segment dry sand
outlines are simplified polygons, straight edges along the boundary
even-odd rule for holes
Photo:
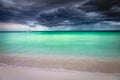
[[[75,71],[65,70],[61,70],[45,69],[38,68],[22,67],[6,66],[0,66],[0,80],[120,80],[120,73],[107,73],[91,72],[85,72]]]
[[[55,57],[51,56],[53,57],[47,56],[33,56],[17,55],[0,55],[0,63],[2,63],[6,65],[19,66],[35,67],[42,68],[51,68],[58,69],[71,70],[82,71],[97,72],[113,73],[120,73],[120,59],[108,59],[104,58],[106,59],[91,58],[87,58],[73,57],[57,57],[53,56]]]
[[[0,55],[0,80],[120,80],[120,59],[106,59],[90,58],[70,57],[66,57],[44,56],[35,56],[17,55]]]

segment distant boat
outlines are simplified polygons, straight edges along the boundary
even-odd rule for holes
[[[30,30],[26,31],[29,32],[33,32]]]

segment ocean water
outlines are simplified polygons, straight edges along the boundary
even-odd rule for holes
[[[63,32],[65,31],[59,32],[55,31],[53,32],[0,32],[0,54],[17,54],[34,55],[42,55],[59,56],[78,56],[83,57],[81,56],[88,57],[111,57],[120,58],[120,32]]]

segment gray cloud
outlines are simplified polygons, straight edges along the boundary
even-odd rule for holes
[[[0,0],[0,22],[11,22],[23,24],[27,24],[31,26],[35,26],[37,24],[44,25],[49,27],[58,26],[72,26],[70,25],[74,26],[72,27],[77,26],[78,29],[78,25],[89,24],[94,24],[99,23],[102,21],[115,21],[119,22],[120,20],[120,0]],[[79,29],[81,29],[80,27]]]

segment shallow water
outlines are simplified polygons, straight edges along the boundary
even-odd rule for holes
[[[120,32],[63,32],[57,32],[53,31],[55,32],[1,32],[0,35],[0,53],[3,54],[22,54],[31,55],[29,54],[36,55],[55,55],[60,56],[58,55],[65,56],[77,56],[94,57],[115,57],[119,58],[120,56]]]

